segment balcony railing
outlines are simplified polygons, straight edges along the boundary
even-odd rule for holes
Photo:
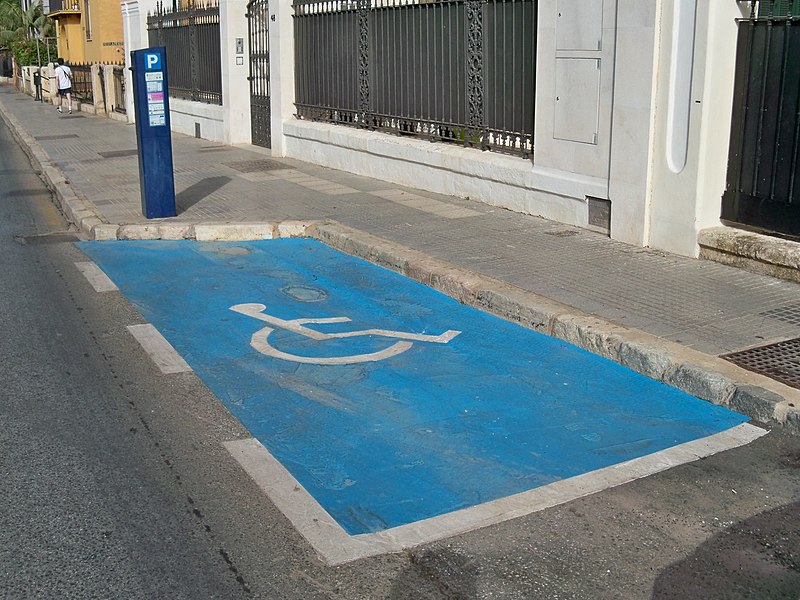
[[[78,2],[74,0],[49,0],[49,9],[48,14],[63,12],[80,12],[80,6]]]

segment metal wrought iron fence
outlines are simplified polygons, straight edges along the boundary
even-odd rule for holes
[[[73,97],[84,102],[89,103],[93,102],[93,90],[91,68],[91,64],[69,64],[72,74],[72,80],[71,84]]]
[[[155,13],[149,14],[147,20],[150,46],[165,46],[170,84],[169,89],[170,96],[213,104],[222,104],[222,92],[219,6],[213,2],[197,3],[191,0],[184,4],[174,5],[170,11],[164,9],[163,2],[159,2]]]
[[[751,7],[753,13],[753,17],[765,18],[796,17],[800,16],[800,0],[760,0],[752,2]]]
[[[456,143],[529,157],[533,150],[534,100],[536,40],[536,0],[294,0],[296,79],[296,113],[299,118],[331,122]]]
[[[740,224],[800,239],[800,0],[778,0],[755,4],[750,18],[738,21],[739,31],[727,184],[722,200],[722,218]]]

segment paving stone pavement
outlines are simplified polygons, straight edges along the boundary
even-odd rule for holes
[[[713,356],[800,336],[800,285],[714,263],[627,245],[594,232],[509,211],[473,201],[411,189],[296,160],[270,157],[268,151],[252,146],[230,146],[173,133],[176,198],[180,215],[171,220],[183,223],[217,221],[255,222],[288,220],[329,219],[452,264],[519,287],[613,323],[636,329]],[[109,223],[145,223],[141,214],[134,126],[89,114],[59,115],[50,104],[39,103],[8,86],[1,86],[0,104],[28,133]]]

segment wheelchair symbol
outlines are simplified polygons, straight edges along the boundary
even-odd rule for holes
[[[289,361],[311,364],[329,365],[334,364],[349,364],[382,360],[403,353],[412,347],[414,341],[429,342],[446,344],[462,332],[449,330],[439,335],[416,334],[390,330],[370,329],[337,333],[321,333],[304,325],[309,324],[339,323],[350,322],[351,318],[343,317],[320,318],[316,319],[304,318],[285,320],[265,313],[266,306],[262,304],[239,304],[230,307],[230,310],[267,322],[274,327],[267,326],[254,333],[251,339],[251,346],[265,355]],[[379,336],[401,340],[382,350],[373,353],[336,357],[312,357],[300,356],[283,352],[273,347],[268,340],[270,334],[275,330],[275,326],[316,340],[324,340],[365,336]]]

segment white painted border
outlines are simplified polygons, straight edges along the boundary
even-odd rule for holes
[[[156,328],[153,325],[149,324],[128,325],[127,328],[163,373],[168,374],[191,371],[193,370]]]
[[[85,262],[76,262],[75,265],[78,269],[85,277],[92,286],[96,292],[103,293],[101,292],[117,291],[118,287],[113,282],[94,262],[87,261]]]
[[[225,442],[226,448],[270,499],[287,517],[327,564],[333,566],[368,557],[392,552],[457,535],[526,515],[641,478],[730,449],[747,444],[764,435],[767,431],[749,424],[743,424],[726,431],[638,458],[497,500],[375,533],[350,536],[341,527],[264,446],[254,438]]]

